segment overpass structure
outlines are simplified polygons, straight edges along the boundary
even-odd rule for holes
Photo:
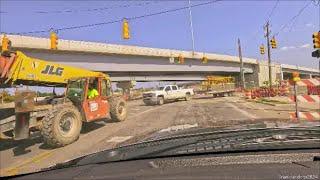
[[[12,50],[19,50],[31,57],[53,61],[60,63],[76,66],[96,71],[100,71],[108,73],[111,77],[113,81],[128,81],[132,80],[139,81],[195,81],[202,80],[208,75],[231,75],[238,76],[240,71],[240,62],[238,57],[234,56],[200,52],[196,52],[166,49],[153,48],[123,45],[67,40],[58,40],[58,50],[50,50],[50,40],[46,38],[33,37],[29,36],[11,35],[6,35],[12,41]],[[266,63],[250,58],[243,58],[244,65],[245,79],[247,83],[251,83],[256,86],[262,85],[263,82],[268,80],[268,67]],[[279,64],[272,64],[272,68],[273,80],[287,78],[287,74],[293,71],[298,70],[303,76],[310,77],[319,76],[319,70],[310,68],[301,67]],[[185,64],[177,64],[171,61],[179,56],[183,56],[185,60]],[[204,64],[200,61],[205,55],[208,59],[208,63]],[[1,39],[4,37],[1,34]]]

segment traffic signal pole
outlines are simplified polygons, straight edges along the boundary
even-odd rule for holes
[[[271,56],[270,45],[269,34],[270,36],[269,27],[269,21],[268,21],[265,27],[266,29],[267,46],[268,58],[268,62],[269,78],[269,85],[271,89],[272,86],[272,77],[271,62]]]

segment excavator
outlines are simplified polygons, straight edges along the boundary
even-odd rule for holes
[[[2,132],[12,130],[14,139],[18,140],[30,138],[30,129],[40,130],[44,143],[52,147],[58,147],[65,146],[74,142],[78,139],[84,122],[90,122],[107,118],[111,118],[114,121],[124,121],[127,117],[127,105],[125,100],[121,97],[115,97],[112,93],[110,78],[107,74],[102,73],[56,63],[49,61],[29,57],[20,51],[5,51],[1,53],[0,62],[0,88],[5,88],[16,87],[21,85],[30,86],[64,87],[65,91],[63,95],[52,97],[39,102],[35,101],[35,93],[29,90],[16,90],[15,95],[15,113],[14,124],[6,123],[1,123],[0,128]],[[89,97],[89,91],[94,88],[98,93],[93,97]]]

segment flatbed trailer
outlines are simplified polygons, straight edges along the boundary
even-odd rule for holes
[[[210,85],[210,87],[203,88],[200,90],[195,90],[195,94],[205,95],[209,95],[213,97],[220,97],[229,96],[233,96],[234,92],[235,92],[236,88],[234,83],[220,83],[222,84],[218,84]]]

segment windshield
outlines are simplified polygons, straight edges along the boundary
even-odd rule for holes
[[[73,80],[69,81],[67,91],[67,97],[71,99],[72,100],[80,102],[83,100],[84,92],[85,83],[85,79],[80,79],[76,80]]]
[[[319,0],[291,1],[203,0],[163,0],[124,1],[108,0],[36,1],[32,0],[16,1],[1,0],[0,11],[1,22],[0,97],[0,176],[12,175],[37,171],[85,155],[121,147],[118,156],[121,161],[128,157],[139,159],[145,154],[168,153],[159,144],[167,144],[172,156],[183,154],[188,147],[209,143],[214,144],[217,149],[211,150],[205,146],[210,154],[218,151],[236,150],[223,148],[223,141],[243,143],[230,145],[250,151],[260,149],[249,145],[265,142],[272,143],[278,136],[270,128],[314,127],[319,128],[320,120],[319,106],[320,86],[319,60],[320,56]],[[284,139],[299,142],[307,139],[316,139],[313,135],[303,131],[304,139],[300,133],[286,135]],[[221,135],[222,131],[239,131],[246,129],[254,134],[246,135],[242,133]],[[272,149],[284,144],[269,144]],[[264,133],[257,137],[259,127]],[[179,154],[174,150],[176,145],[180,148]],[[204,133],[203,137],[190,136]],[[149,145],[147,141],[156,141]]]

